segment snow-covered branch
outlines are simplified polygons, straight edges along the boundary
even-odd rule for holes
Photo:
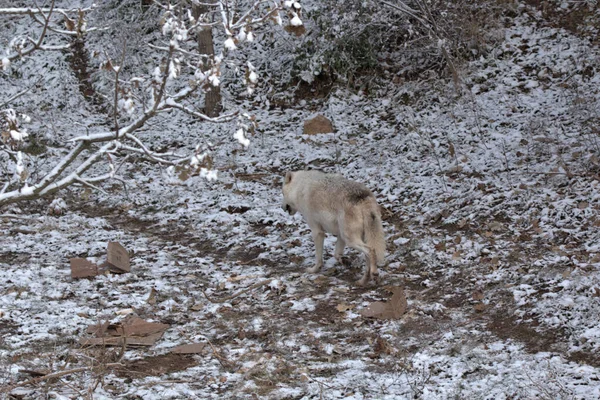
[[[180,164],[190,159],[188,158],[190,157],[180,156],[172,152],[166,152],[160,153],[152,151],[145,146],[142,141],[135,136],[131,134],[127,134],[126,139],[134,142],[138,147],[134,147],[123,144],[123,149],[136,153],[143,154],[147,156],[152,160],[158,162],[169,165],[173,165]],[[166,158],[166,157],[175,157],[174,161]]]
[[[207,121],[207,122],[220,123],[232,121],[240,113],[237,111],[231,113],[212,118],[207,116],[204,114],[193,110],[171,99],[167,101],[165,107],[177,109],[182,111],[197,118]]]
[[[29,15],[44,14],[52,12],[52,10],[57,13],[66,14],[71,14],[81,12],[88,12],[94,9],[92,7],[77,9],[63,9],[55,8],[49,7],[51,8],[0,8],[0,15]]]
[[[140,69],[126,63],[125,45],[116,63],[111,60],[110,50],[105,52],[106,59],[100,66],[100,71],[108,71],[109,76],[103,79],[111,83],[96,93],[110,114],[105,119],[112,120],[111,129],[76,134],[66,142],[72,147],[59,158],[44,157],[44,162],[38,162],[35,155],[23,151],[29,134],[21,126],[21,119],[28,117],[7,109],[0,117],[2,140],[0,147],[7,165],[3,170],[5,180],[0,189],[0,207],[11,203],[43,197],[72,185],[81,185],[102,191],[97,184],[116,177],[115,161],[119,160],[122,167],[131,154],[171,167],[181,166],[209,179],[215,179],[210,147],[199,143],[193,144],[194,149],[180,154],[169,151],[155,151],[143,134],[152,119],[163,121],[176,114],[184,114],[209,123],[225,123],[235,121],[236,132],[232,137],[246,147],[250,144],[248,133],[253,133],[256,123],[248,113],[227,105],[228,113],[219,115],[223,105],[215,114],[207,111],[206,101],[208,94],[221,86],[221,65],[225,62],[247,70],[241,81],[251,94],[258,83],[258,74],[250,62],[242,62],[229,55],[244,43],[254,41],[253,31],[271,20],[281,23],[280,11],[289,8],[287,15],[299,20],[300,7],[298,2],[275,3],[262,0],[252,1],[244,11],[226,0],[203,3],[193,2],[204,11],[188,9],[190,2],[158,3],[165,10],[161,20],[161,31],[166,40],[145,44],[151,49],[166,53],[150,74],[139,76],[134,74]],[[74,42],[85,49],[85,42],[73,40],[93,31],[88,29],[85,14],[90,8],[78,10],[55,9],[53,0],[49,8],[0,8],[0,15],[21,15],[30,16],[38,33],[16,38],[11,45],[10,52],[1,62],[0,67],[7,68],[14,59],[27,57],[37,50],[68,50]],[[221,53],[203,51],[198,40],[189,40],[201,34],[211,36],[213,30],[220,30],[221,34],[215,37],[226,37],[226,42],[213,48],[224,49]],[[66,36],[70,42],[46,44],[48,33]],[[25,90],[4,101],[3,106],[26,94]],[[56,15],[63,16],[66,29],[56,23]],[[211,21],[212,15],[219,15],[218,22]],[[32,166],[37,173],[30,175],[28,170]],[[48,160],[53,160],[54,164],[44,167]]]
[[[46,196],[73,184],[81,180],[88,180],[82,175],[87,171],[95,164],[100,161],[105,154],[116,151],[121,145],[117,142],[109,142],[91,154],[72,171],[61,179],[58,179],[67,167],[71,166],[82,152],[90,147],[85,143],[79,143],[38,183],[31,186],[26,185],[17,189],[0,194],[0,206],[20,201],[33,199]],[[104,174],[90,178],[93,179],[104,175],[108,180],[111,175]]]

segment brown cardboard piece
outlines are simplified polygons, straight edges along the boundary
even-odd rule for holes
[[[136,316],[131,315],[119,323],[114,324],[102,323],[89,326],[86,332],[97,336],[90,338],[81,338],[79,342],[83,345],[93,346],[93,345],[116,346],[120,346],[124,343],[128,346],[152,346],[171,325],[166,324],[146,321]]]
[[[368,318],[389,319],[398,319],[406,312],[407,306],[407,302],[404,290],[400,287],[395,286],[388,289],[393,293],[391,300],[384,302],[373,302],[366,308],[360,311],[361,315]]]
[[[206,346],[206,343],[193,343],[191,344],[186,344],[178,346],[177,346],[171,350],[171,353],[180,354],[197,354],[202,352]]]
[[[71,277],[75,279],[91,277],[95,276],[99,274],[99,269],[97,265],[88,260],[84,258],[70,258]]]
[[[107,248],[108,259],[107,260],[110,266],[114,267],[123,272],[130,272],[131,270],[130,261],[129,256],[127,251],[120,243],[116,242],[109,242]]]
[[[84,258],[70,258],[71,276],[74,279],[84,278],[97,276],[109,271],[116,273],[123,273],[131,271],[130,259],[127,251],[122,245],[116,242],[109,242],[107,248],[107,260],[99,264],[94,263]]]
[[[126,346],[133,347],[147,347],[151,346],[162,336],[162,332],[148,336],[142,337],[112,337],[90,338],[81,338],[79,341],[80,345],[85,346],[122,346],[124,342]]]

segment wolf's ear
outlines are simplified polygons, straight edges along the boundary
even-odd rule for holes
[[[291,182],[293,173],[290,171],[289,170],[286,174],[284,181],[284,184],[287,184]]]

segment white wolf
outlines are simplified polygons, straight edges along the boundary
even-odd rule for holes
[[[316,265],[307,271],[313,273],[319,271],[323,264],[323,246],[325,233],[331,233],[337,237],[334,256],[340,263],[344,248],[347,245],[364,253],[367,265],[364,275],[357,283],[361,285],[366,285],[372,275],[376,283],[380,278],[376,265],[384,262],[386,246],[379,207],[373,194],[367,187],[360,183],[349,180],[338,174],[328,174],[318,171],[296,171],[286,173],[283,185],[283,209],[292,215],[299,211],[307,222],[311,230],[316,249]]]

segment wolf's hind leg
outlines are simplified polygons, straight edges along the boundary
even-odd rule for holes
[[[346,242],[340,237],[337,238],[334,254],[335,259],[339,262],[343,264],[342,257]]]
[[[367,258],[367,265],[363,276],[360,280],[356,281],[356,284],[360,286],[366,286],[370,279],[370,269],[368,265],[368,256]]]
[[[316,273],[322,268],[323,264],[323,250],[325,233],[321,230],[315,230],[312,230],[312,234],[315,245],[316,253],[316,259],[315,266],[307,270],[307,272],[312,273]]]
[[[369,255],[367,258],[367,267],[370,271],[371,276],[376,284],[379,284],[380,282],[379,276],[379,272],[377,268],[377,260],[375,250],[374,248],[370,247],[369,250]]]
[[[365,256],[366,263],[365,272],[363,276],[357,283],[362,286],[367,284],[372,275],[374,279],[378,283],[378,272],[376,262],[375,254],[375,250],[371,247],[366,244],[360,237],[349,237],[348,240],[348,246],[356,249],[363,253]]]

